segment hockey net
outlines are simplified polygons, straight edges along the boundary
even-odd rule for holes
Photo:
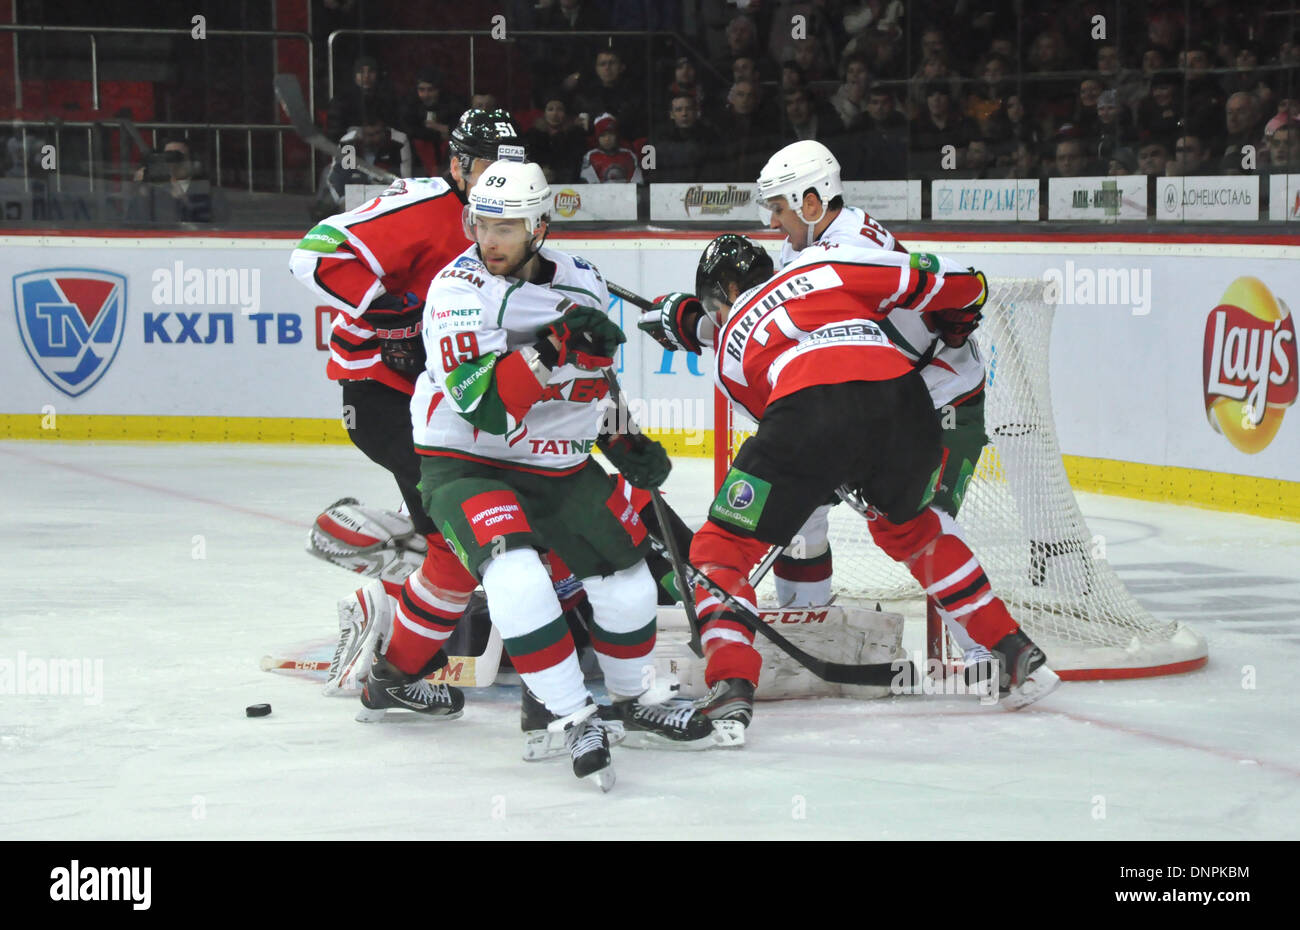
[[[956,518],[968,544],[979,558],[997,594],[1063,678],[1084,679],[1140,677],[1184,672],[1206,664],[1206,640],[1182,623],[1159,621],[1135,601],[1104,557],[1104,540],[1090,533],[1070,487],[1056,437],[1050,395],[1048,361],[1054,306],[1044,298],[1044,281],[1037,279],[993,279],[978,337],[987,365],[985,428],[989,438]],[[939,619],[906,569],[875,547],[863,517],[843,503],[831,509],[830,532],[834,570],[833,589],[837,599],[872,604],[878,602],[911,618],[927,615],[927,653],[947,666],[962,654],[942,631]],[[732,416],[720,396],[716,409],[715,475],[718,484],[743,440],[753,434],[754,424]],[[775,590],[770,573],[757,590],[761,602],[775,605]]]

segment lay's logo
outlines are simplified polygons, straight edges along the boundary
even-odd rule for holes
[[[1244,276],[1234,280],[1207,319],[1203,347],[1203,382],[1205,407],[1212,428],[1226,437],[1234,447],[1251,455],[1268,447],[1279,429],[1285,412],[1297,399],[1297,350],[1294,320],[1285,304],[1276,298],[1259,278]]]
[[[40,270],[17,275],[13,279],[15,307],[19,331],[25,348],[42,376],[65,395],[75,397],[85,393],[103,377],[120,347],[125,328],[127,280],[123,275],[102,270],[69,268]]]

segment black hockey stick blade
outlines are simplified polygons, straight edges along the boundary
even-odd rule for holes
[[[798,663],[823,680],[841,684],[898,687],[903,690],[910,689],[917,678],[916,671],[910,660],[897,660],[893,662],[856,665],[831,662],[808,653],[778,633],[725,590],[718,586],[687,560],[682,561],[691,586],[700,586],[728,604],[740,621],[767,639]],[[663,550],[663,543],[651,536],[652,544]]]
[[[314,122],[305,102],[297,76],[290,74],[277,74],[273,82],[275,95],[296,133],[313,148],[333,158],[340,157],[340,147],[331,141]],[[378,181],[389,184],[396,179],[396,175],[358,160],[354,169]]]

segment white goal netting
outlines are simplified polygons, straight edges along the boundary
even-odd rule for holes
[[[1158,620],[1136,602],[1105,559],[1105,541],[1090,532],[1069,485],[1056,436],[1049,387],[1049,345],[1054,307],[1044,299],[1044,281],[1036,279],[999,279],[990,282],[990,295],[977,336],[987,364],[985,427],[989,439],[956,518],[968,543],[982,562],[995,591],[1030,636],[1043,648],[1054,668],[1078,679],[1174,673],[1201,665],[1208,653],[1204,638],[1181,623]],[[865,521],[845,504],[832,508],[830,522],[836,596],[853,601],[879,602],[912,617],[926,612],[922,593],[908,572],[873,545]],[[751,432],[735,425],[719,432],[718,455],[731,456]],[[775,592],[770,577],[758,589],[760,600],[774,604]]]

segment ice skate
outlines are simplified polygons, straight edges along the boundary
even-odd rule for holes
[[[552,734],[563,734],[566,746],[572,758],[574,775],[580,778],[592,777],[603,792],[608,792],[615,784],[615,775],[611,765],[610,742],[605,722],[598,714],[598,706],[589,697],[587,705],[573,714],[553,720],[547,727]]]
[[[693,751],[718,747],[739,746],[744,744],[744,724],[734,719],[711,719],[692,701],[682,698],[674,698],[660,702],[644,694],[639,698],[623,698],[599,709],[605,721],[618,723],[625,734],[623,744],[629,748],[659,749]]]
[[[402,672],[381,656],[376,656],[362,689],[361,700],[363,707],[355,717],[360,722],[380,722],[389,710],[408,710],[428,718],[444,720],[456,719],[463,715],[464,695],[460,689],[443,684],[434,684],[424,679],[446,661],[441,651],[424,669],[413,675]]]
[[[736,721],[743,727],[748,727],[753,715],[753,707],[754,685],[746,679],[731,678],[717,681],[708,694],[696,704],[700,710],[716,724],[725,721]]]
[[[1017,710],[1050,694],[1060,683],[1060,679],[1046,664],[1046,656],[1023,632],[1019,630],[1002,638],[992,649],[999,673],[999,696],[1001,705],[1008,710]]]
[[[521,727],[524,737],[523,761],[541,761],[562,758],[568,751],[563,732],[553,733],[548,730],[549,725],[560,718],[549,710],[525,685],[522,689],[521,708]],[[606,719],[606,726],[611,746],[617,745],[623,741],[625,733],[621,721]]]

